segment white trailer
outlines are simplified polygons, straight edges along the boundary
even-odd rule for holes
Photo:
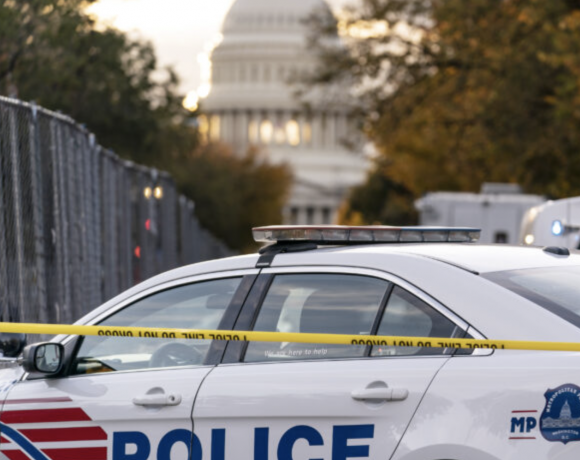
[[[431,192],[415,202],[415,207],[420,213],[420,224],[428,226],[448,226],[475,227],[482,229],[480,243],[499,243],[518,244],[522,219],[527,210],[546,201],[545,197],[538,195],[523,194],[520,187],[515,184],[507,184],[487,183],[482,186],[481,193],[449,192]]]
[[[552,201],[548,201],[541,205],[533,207],[526,212],[522,220],[520,236],[520,243],[525,245],[548,246],[559,246],[566,247],[570,249],[580,249],[580,197],[573,197],[564,199]]]

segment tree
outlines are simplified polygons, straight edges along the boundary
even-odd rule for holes
[[[181,103],[182,98],[177,89],[178,79],[172,69],[158,69],[154,50],[151,44],[131,39],[120,30],[97,27],[92,19],[83,10],[93,0],[5,0],[0,5],[0,93],[34,101],[44,107],[65,113],[94,132],[100,144],[135,162],[168,170],[175,178],[180,191],[195,201],[197,215],[202,225],[234,249],[244,251],[255,248],[249,229],[253,226],[281,222],[281,211],[291,180],[287,167],[268,165],[256,151],[237,158],[224,146],[200,146],[197,133]]]
[[[527,191],[561,197],[580,193],[580,116],[580,2],[573,0],[556,0],[549,2],[537,0],[362,0],[360,8],[351,8],[338,25],[346,40],[346,51],[322,46],[330,24],[312,18],[323,70],[309,81],[314,84],[325,84],[343,78],[355,82],[366,132],[379,150],[377,173],[410,191],[408,203],[425,192],[435,190],[477,191],[483,181],[519,182]],[[371,191],[376,176],[365,186]]]
[[[0,87],[4,94],[14,95],[24,100],[32,100],[49,109],[62,111],[93,131],[101,143],[122,156],[147,165],[163,165],[168,159],[192,150],[197,144],[196,131],[187,125],[187,114],[181,103],[182,98],[177,89],[178,79],[172,69],[158,69],[155,54],[151,44],[131,39],[123,32],[110,28],[97,28],[92,18],[83,11],[91,1],[81,0],[5,0],[0,7]]]
[[[252,226],[281,222],[281,212],[291,181],[287,167],[268,165],[259,154],[253,151],[242,157],[234,156],[227,147],[216,145],[200,146],[198,134],[181,103],[182,98],[178,91],[178,78],[172,69],[158,69],[154,50],[151,44],[131,39],[120,30],[97,27],[92,19],[83,10],[93,0],[5,0],[0,6],[0,92],[36,102],[49,109],[62,111],[94,132],[100,144],[135,162],[167,170],[174,176],[181,192],[193,200],[201,224],[233,249],[244,251],[255,249],[250,231]]]
[[[249,150],[245,156],[236,156],[226,144],[208,144],[197,149],[191,154],[172,164],[171,172],[181,190],[195,201],[197,215],[204,226],[229,246],[244,252],[255,251],[257,246],[253,241],[250,229],[256,226],[281,223],[282,219],[281,211],[287,197],[292,178],[288,167],[281,165],[277,166],[268,164],[257,150]]]
[[[353,188],[350,192],[348,201],[343,204],[339,211],[339,223],[346,225],[363,225],[368,224],[379,225],[383,224],[396,225],[409,225],[416,222],[417,216],[413,209],[409,207],[413,197],[410,191],[390,178],[388,173],[377,163],[373,169],[369,172],[366,182]]]

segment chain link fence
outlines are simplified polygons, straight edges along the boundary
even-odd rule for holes
[[[70,118],[21,101],[0,97],[0,321],[70,323],[118,293],[156,274],[181,265],[231,255],[229,249],[200,226],[195,214],[194,203],[179,194],[169,174],[125,161],[99,145],[94,136]]]

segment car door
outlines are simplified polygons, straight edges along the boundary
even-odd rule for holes
[[[201,443],[211,447],[203,451],[203,460],[247,459],[260,460],[320,459],[337,460],[356,458],[388,459],[395,449],[427,388],[437,372],[454,351],[445,349],[285,343],[229,343],[225,363],[217,367],[203,382],[194,406],[194,430]],[[236,328],[272,331],[423,336],[446,337],[463,336],[467,325],[424,294],[402,281],[372,270],[334,269],[326,268],[298,270],[266,269],[257,285],[267,285],[265,293],[252,292]]]
[[[55,378],[30,375],[10,390],[0,417],[1,452],[7,459],[96,460],[184,460],[201,456],[201,447],[192,434],[192,407],[198,388],[220,357],[225,343],[167,338],[142,337],[86,336],[76,340],[72,337],[67,338],[65,347],[74,348],[68,361],[65,375]],[[198,277],[189,280],[176,282],[137,295],[96,319],[92,324],[170,328],[231,329],[257,272],[253,270]]]

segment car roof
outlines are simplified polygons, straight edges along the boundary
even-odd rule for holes
[[[428,243],[414,244],[407,243],[403,244],[361,244],[342,246],[323,247],[313,250],[276,254],[270,266],[344,265],[349,267],[356,258],[356,265],[361,267],[385,269],[385,256],[390,256],[431,259],[473,272],[480,273],[543,267],[580,265],[580,253],[573,253],[567,256],[558,255],[544,251],[540,248],[519,246],[439,243]],[[124,292],[121,296],[128,297],[137,292],[174,280],[198,275],[256,268],[259,257],[259,253],[218,259],[184,266],[157,275]],[[116,301],[121,300],[117,296]]]
[[[334,254],[332,263],[338,264],[342,254],[346,266],[351,256],[366,254],[369,268],[373,268],[373,258],[381,259],[381,256],[393,255],[406,256],[417,256],[432,259],[470,271],[480,273],[557,266],[565,266],[580,265],[580,253],[572,253],[568,255],[558,255],[538,247],[498,245],[431,243],[407,244],[374,244],[331,247],[319,249],[314,253],[309,251],[298,253],[303,255],[302,259],[311,259],[315,257],[322,263],[329,260],[325,254]],[[274,259],[272,266],[286,265],[293,254],[281,254]]]
[[[417,244],[406,243],[402,244],[358,244],[341,246],[319,247],[318,249],[276,254],[272,262],[271,267],[293,265],[351,265],[352,257],[356,256],[371,268],[384,268],[383,257],[389,255],[416,257],[432,259],[470,271],[482,274],[492,272],[556,266],[567,266],[580,265],[580,252],[573,252],[568,255],[558,255],[538,247],[499,245],[485,245],[466,243],[421,243]],[[259,258],[258,253],[213,260],[180,267],[153,277],[138,286],[139,291],[146,287],[151,287],[175,279],[209,273],[255,268]]]
[[[390,250],[398,252],[417,255],[434,259],[479,273],[559,266],[580,265],[580,254],[574,253],[567,255],[558,255],[538,247],[511,246],[505,245],[455,244],[417,244],[405,247],[399,246]]]

